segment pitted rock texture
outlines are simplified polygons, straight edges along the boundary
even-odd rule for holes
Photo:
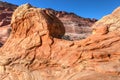
[[[77,41],[67,41],[62,39],[58,39],[64,34],[64,31],[63,26],[60,20],[55,17],[55,16],[50,14],[50,13],[43,9],[35,8],[28,4],[26,4],[17,8],[13,14],[11,23],[12,29],[10,36],[6,42],[3,47],[0,48],[0,80],[89,80],[120,80],[120,49],[120,32],[116,30],[114,31],[108,31],[109,28],[107,28],[108,33],[101,34],[97,34],[97,32],[89,37],[83,40]],[[119,15],[113,14],[117,16]],[[103,19],[100,20],[104,20],[104,17]],[[59,28],[59,33],[58,31]]]

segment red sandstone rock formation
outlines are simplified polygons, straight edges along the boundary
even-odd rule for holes
[[[16,9],[12,17],[12,23],[11,21],[12,31],[10,35],[10,36],[4,46],[0,48],[0,80],[89,80],[120,80],[120,48],[120,33],[118,29],[114,30],[109,29],[113,27],[108,24],[114,22],[114,28],[116,27],[119,28],[119,25],[115,25],[117,23],[119,23],[119,14],[120,10],[119,9],[113,13],[111,15],[107,16],[96,23],[93,27],[95,28],[94,32],[95,33],[86,39],[78,41],[68,41],[61,39],[57,39],[60,37],[65,33],[64,30],[63,25],[60,20],[58,20],[55,16],[50,14],[49,11],[42,9],[32,7],[28,4],[20,6]],[[104,24],[104,20],[106,21],[107,19],[106,25]]]
[[[65,30],[66,32],[64,37],[62,38],[66,39],[70,38],[68,39],[72,40],[81,39],[85,38],[91,34],[92,28],[91,29],[92,23],[93,25],[96,21],[96,19],[83,18],[78,16],[73,13],[69,13],[62,11],[56,11],[52,9],[47,9],[45,10],[49,12],[49,13],[54,15],[62,21],[64,26],[65,26]],[[10,23],[12,14],[15,9],[16,9],[17,5],[15,5],[5,2],[1,2],[0,0],[0,27],[2,27],[6,26],[10,27]],[[6,34],[2,34],[0,31],[0,34],[4,35]],[[6,41],[5,39],[4,43]],[[0,38],[2,38],[1,36]],[[68,35],[68,38],[67,37]]]

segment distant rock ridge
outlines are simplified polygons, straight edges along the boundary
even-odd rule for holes
[[[120,33],[119,29],[120,21],[120,14],[118,14],[120,11],[116,11],[117,13],[114,13],[102,18],[101,20],[97,22],[93,25],[94,31],[92,35],[85,39],[76,41],[68,41],[63,39],[59,39],[65,34],[65,29],[62,22],[54,15],[53,15],[48,11],[44,9],[32,7],[30,4],[24,4],[16,9],[13,14],[11,23],[12,31],[8,39],[4,45],[0,48],[0,80],[120,80]],[[113,25],[117,29],[112,29]]]
[[[57,11],[53,9],[49,8],[46,8],[46,10],[48,10],[52,12],[52,13],[56,15],[56,17],[61,18],[64,16],[66,17],[69,16],[73,16],[69,18],[73,19],[71,18],[73,17],[80,18],[84,20],[92,22],[96,22],[98,20],[94,18],[93,19],[89,18],[86,18],[79,16],[72,12],[61,11]],[[90,23],[89,26],[91,26]],[[83,22],[83,24],[84,24],[84,23]]]
[[[13,12],[17,7],[17,5],[10,4],[10,3],[0,1],[0,46],[2,46],[6,41],[10,34],[11,28],[10,26],[11,18]]]
[[[1,9],[5,10],[4,9],[12,10],[16,9],[17,5],[14,5],[10,3],[6,2],[0,1],[0,7],[3,7]]]
[[[56,11],[52,9],[48,8],[44,10],[46,10],[47,11],[52,14],[53,14],[58,18],[59,18],[65,27],[65,36],[62,37],[62,38],[70,40],[77,40],[85,38],[91,34],[92,30],[91,26],[97,21],[96,19],[92,19],[86,18],[81,17],[73,13],[69,13],[64,11]],[[5,2],[0,1],[0,29],[1,27],[5,27],[5,26],[9,28],[8,29],[9,32],[10,27],[11,17],[13,13],[13,11],[19,6],[15,5]],[[6,41],[7,38],[3,40],[5,40],[5,41],[0,41],[0,42],[4,42]],[[2,34],[0,31],[0,35],[1,34],[3,35],[5,34]],[[3,36],[0,36],[1,39]],[[7,28],[4,28],[6,29],[7,29]],[[5,43],[1,43],[3,44]],[[2,29],[3,31],[3,28]]]

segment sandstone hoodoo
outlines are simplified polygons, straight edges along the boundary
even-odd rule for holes
[[[64,27],[60,20],[54,15],[43,9],[37,8],[35,8],[28,4],[26,4],[17,8],[13,14],[11,23],[12,31],[8,39],[4,45],[4,46],[0,48],[0,80],[89,80],[120,80],[120,48],[120,33],[118,29],[114,30],[110,30],[111,26],[110,27],[111,19],[115,20],[113,24],[119,23],[119,14],[113,13],[103,18],[94,25],[94,34],[83,40],[77,41],[69,41],[61,39],[60,39],[64,34],[65,32]],[[119,25],[117,25],[113,27],[119,27]],[[119,8],[117,12],[120,12]],[[104,21],[108,21],[109,22],[104,22]],[[112,18],[107,18],[110,17]],[[104,27],[106,26],[107,28]]]

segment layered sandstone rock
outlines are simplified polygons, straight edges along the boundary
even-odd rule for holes
[[[17,6],[15,5],[13,5],[9,3],[0,1],[0,43],[2,47],[2,43],[3,45],[6,41],[10,33],[11,29],[10,25],[11,19],[12,14],[14,10],[15,10]]]
[[[12,14],[14,10],[15,10],[17,6],[16,5],[12,5],[12,4],[0,1],[0,27],[5,26],[9,26],[11,19]]]
[[[120,80],[120,59],[120,31],[116,30],[111,31],[109,30],[111,26],[107,25],[107,28],[95,28],[95,34],[90,36],[86,39],[78,41],[68,41],[60,39],[63,35],[65,33],[63,24],[62,24],[60,20],[55,17],[55,16],[43,9],[35,8],[28,4],[26,4],[17,8],[14,13],[12,17],[12,21],[11,24],[12,28],[12,32],[10,36],[4,46],[0,48],[0,80],[89,80]],[[94,26],[94,27],[102,21],[104,21],[104,18],[97,22]],[[113,12],[113,14],[109,15],[109,17],[113,15],[115,16],[119,16],[119,14],[115,14]],[[104,22],[99,26],[104,27],[105,27]],[[120,27],[117,25],[113,27]]]

